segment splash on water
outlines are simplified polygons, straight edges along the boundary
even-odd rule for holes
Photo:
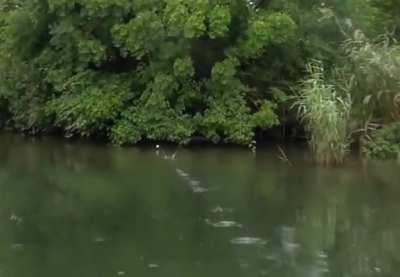
[[[202,187],[201,184],[201,182],[191,177],[190,174],[189,174],[183,170],[178,168],[177,170],[176,168],[176,173],[188,183],[188,185],[194,194],[195,193],[204,193],[209,191],[210,189]]]
[[[92,239],[93,243],[101,243],[105,242],[105,238],[101,237],[96,237]]]
[[[13,213],[12,215],[11,213],[10,219],[9,217],[10,221],[16,222],[17,225],[21,224],[22,222],[23,224],[23,218],[18,216],[17,215]]]
[[[23,244],[19,243],[15,243],[11,245],[11,249],[16,251],[21,250],[24,248]]]
[[[232,245],[233,244],[244,245],[265,245],[269,242],[266,240],[261,238],[253,237],[239,237],[231,240]]]
[[[209,225],[218,228],[233,228],[231,227],[241,228],[243,227],[242,224],[238,223],[234,221],[226,221],[212,222],[208,219],[205,220],[205,222]]]
[[[220,206],[218,206],[212,209],[212,213],[233,213],[233,209],[229,208],[224,208]]]

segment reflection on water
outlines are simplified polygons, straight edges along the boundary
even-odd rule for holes
[[[281,163],[274,148],[259,149],[256,155],[240,149],[206,147],[165,151],[151,147],[119,149],[104,146],[64,142],[48,139],[33,141],[9,135],[1,135],[0,141],[0,277],[46,277],[159,276],[168,277],[191,276],[263,276],[296,277],[397,276],[400,271],[400,181],[399,165],[395,163],[365,163],[355,160],[345,167],[330,169],[315,167],[307,162],[307,153],[300,150],[287,150],[294,167]]]

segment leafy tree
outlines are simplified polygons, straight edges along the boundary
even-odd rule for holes
[[[0,0],[0,120],[19,130],[30,132],[62,131],[68,136],[74,135],[105,138],[117,144],[130,144],[145,140],[163,140],[187,144],[194,136],[201,136],[211,141],[247,144],[253,140],[256,132],[291,122],[299,124],[288,103],[290,88],[305,77],[307,63],[314,59],[321,60],[327,73],[341,65],[346,52],[341,46],[357,30],[362,30],[367,37],[374,37],[386,31],[398,31],[398,8],[395,1],[326,0],[107,0]]]
[[[144,0],[133,1],[123,0],[77,0],[73,1],[47,0],[18,1],[2,0],[1,5],[2,18],[1,27],[0,63],[1,97],[9,103],[10,119],[15,128],[35,132],[61,128],[68,135],[94,136],[99,135],[108,137],[117,144],[128,144],[147,139],[186,142],[194,135],[198,134],[216,142],[223,140],[238,143],[248,143],[253,139],[255,128],[270,128],[278,123],[274,104],[268,104],[270,99],[264,95],[254,97],[249,93],[254,85],[243,77],[243,70],[261,56],[270,47],[281,47],[295,37],[297,23],[284,11],[267,9],[256,9],[246,0],[170,0],[166,1]]]

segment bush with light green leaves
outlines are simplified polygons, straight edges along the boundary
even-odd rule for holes
[[[381,160],[392,159],[396,159],[396,158],[400,160],[400,124],[398,121],[397,123],[393,123],[377,131],[371,136],[367,142],[364,147],[364,151],[369,158],[377,159]]]

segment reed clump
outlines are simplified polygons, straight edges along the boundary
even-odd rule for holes
[[[318,61],[314,61],[308,64],[307,69],[308,77],[301,82],[298,95],[296,96],[295,105],[297,108],[299,116],[305,126],[309,139],[309,144],[316,162],[323,165],[335,165],[343,163],[350,146],[350,138],[348,130],[348,126],[351,107],[351,99],[349,95],[339,95],[334,85],[328,83],[325,78],[322,63]]]

